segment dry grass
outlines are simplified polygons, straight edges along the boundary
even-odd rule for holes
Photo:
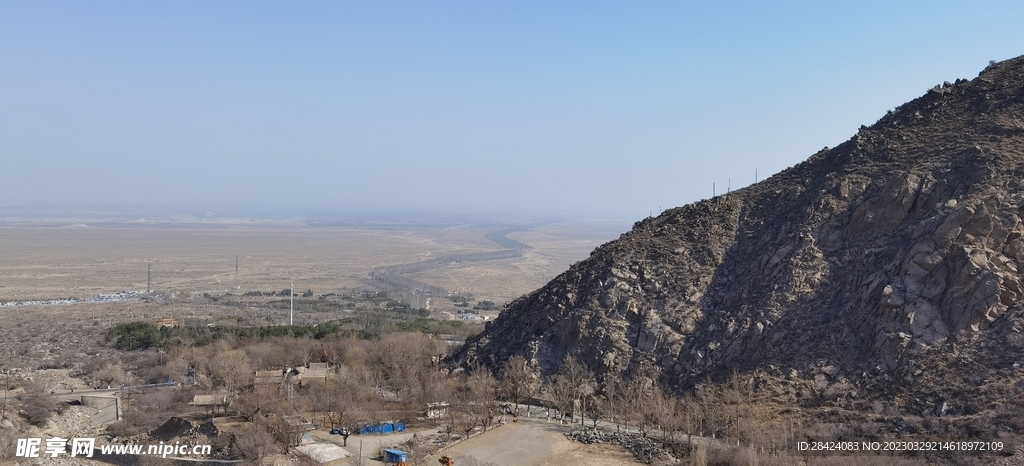
[[[625,231],[625,225],[597,223],[578,223],[548,225],[528,231],[511,233],[508,237],[528,244],[534,248],[518,258],[469,264],[455,264],[411,275],[416,279],[454,291],[471,293],[479,299],[488,299],[500,303],[510,301],[543,285],[574,263],[587,257],[593,249]]]
[[[7,246],[8,254],[0,268],[0,300],[45,299],[72,296],[83,298],[96,294],[124,290],[146,290],[147,264],[153,264],[153,290],[183,292],[231,289],[235,284],[235,257],[239,257],[238,286],[243,289],[283,289],[294,281],[297,288],[334,289],[359,286],[366,275],[375,266],[415,261],[432,254],[464,249],[485,250],[472,240],[486,232],[457,230],[449,233],[434,230],[406,231],[297,227],[204,227],[104,226],[92,228],[0,228],[0,241]]]
[[[0,244],[5,244],[5,260],[0,265],[0,301],[62,298],[72,296],[81,298],[123,290],[146,290],[147,265],[153,265],[153,290],[187,292],[231,289],[236,285],[243,290],[279,290],[294,282],[297,289],[332,290],[363,287],[364,279],[374,267],[412,262],[455,252],[486,252],[499,248],[484,236],[489,230],[470,226],[405,230],[292,226],[172,226],[101,224],[95,227],[72,228],[54,227],[0,227]],[[511,235],[536,247],[524,258],[475,265],[464,271],[442,271],[434,274],[439,286],[454,288],[473,286],[479,296],[519,296],[563,271],[568,265],[587,256],[594,247],[616,236],[625,226],[598,224],[559,224]],[[239,256],[239,274],[235,282],[235,256]],[[466,279],[481,272],[489,279]]]

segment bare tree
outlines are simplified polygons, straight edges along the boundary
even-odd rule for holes
[[[211,373],[225,388],[228,392],[233,392],[248,385],[252,385],[254,374],[253,369],[245,352],[241,350],[231,350],[216,354],[210,361],[210,367]]]
[[[136,392],[132,390],[127,390],[121,394],[122,400],[123,418],[132,430],[139,431],[147,431],[157,428],[173,416],[189,408],[187,404],[178,398],[173,390],[153,390]]]
[[[603,395],[599,400],[602,404],[605,415],[610,417],[616,426],[616,430],[619,431],[623,420],[622,415],[625,393],[626,381],[619,377],[612,377],[611,380],[606,380],[602,389]],[[628,428],[628,419],[626,421]]]
[[[188,369],[188,364],[183,358],[177,357],[170,357],[163,367],[168,379],[181,382],[185,379]]]
[[[627,404],[628,408],[631,413],[636,426],[642,436],[646,437],[650,427],[656,420],[657,404],[661,401],[656,398],[661,392],[650,379],[636,375],[630,381],[629,388],[627,392],[628,400]]]
[[[508,359],[502,368],[501,379],[501,392],[508,400],[513,402],[517,411],[522,401],[536,390],[536,386],[539,385],[537,376],[535,371],[530,368],[526,359],[519,354]]]
[[[44,427],[57,408],[57,404],[52,397],[40,394],[24,397],[21,403],[21,413],[30,424],[40,427]]]
[[[282,399],[278,392],[276,385],[256,385],[251,390],[241,394],[237,399],[234,404],[239,414],[249,422],[258,423],[270,413],[272,407]]]
[[[310,361],[309,349],[312,345],[311,340],[307,337],[302,338],[284,338],[277,341],[284,356],[284,362],[287,367],[297,367],[307,365]]]
[[[410,375],[415,380],[407,387],[408,400],[423,405],[443,399],[444,381],[448,377],[446,373],[441,370],[437,367],[429,367]]]
[[[675,435],[679,428],[677,410],[678,400],[674,397],[666,393],[659,389],[654,401],[654,418],[659,428],[662,432],[664,442],[668,443],[674,440]]]
[[[643,403],[644,390],[643,383],[643,379],[635,370],[630,378],[616,380],[615,388],[619,401],[615,411],[618,413],[618,417],[629,432],[630,423],[638,424],[642,415],[637,411],[637,407]]]
[[[280,401],[274,408],[272,413],[269,417],[269,431],[274,437],[283,447],[286,453],[300,444],[302,436],[305,432],[301,418],[298,412],[292,404],[286,401]]]
[[[119,365],[108,363],[94,373],[90,376],[102,386],[117,386],[123,383],[126,379],[126,374],[123,368]]]
[[[458,374],[449,379],[446,401],[448,405],[446,421],[446,428],[450,433],[457,432],[467,437],[490,415],[490,407],[480,407],[487,402],[480,402],[486,398],[488,391],[487,386],[489,382],[492,386],[489,392],[493,395],[493,379],[489,381],[479,374],[472,376],[464,374]],[[485,372],[481,369],[474,372]]]
[[[471,410],[476,423],[480,424],[485,432],[492,423],[494,418],[493,405],[497,391],[497,383],[491,373],[482,367],[478,366],[473,371],[466,381],[471,400]]]
[[[433,461],[429,458],[434,454],[438,452],[438,447],[425,442],[424,439],[413,437],[403,444],[404,450],[408,452],[408,459],[407,464],[410,466],[418,466],[437,465],[438,461]]]
[[[312,422],[317,423],[317,414],[321,414],[326,422],[327,416],[327,412],[330,407],[331,391],[331,386],[338,384],[333,380],[328,380],[323,383],[314,383],[308,386],[304,390],[304,396],[308,399],[310,408],[312,412]]]
[[[566,377],[560,373],[556,373],[548,380],[548,392],[559,412],[559,421],[562,422],[567,412],[571,411],[573,401],[575,393],[575,389]]]
[[[569,354],[563,361],[557,374],[552,377],[550,388],[562,414],[570,413],[570,425],[574,422],[573,417],[579,408],[582,424],[583,420],[584,403],[594,394],[594,374],[574,356]]]
[[[585,396],[586,400],[583,404],[584,413],[590,416],[592,420],[594,429],[596,429],[599,420],[605,416],[607,412],[608,405],[603,396],[592,392],[589,396]]]
[[[356,417],[355,412],[359,406],[378,403],[378,398],[372,394],[367,392],[364,386],[360,385],[357,381],[348,378],[337,381],[329,381],[326,386],[329,396],[325,412],[332,428],[337,426],[350,427],[352,420]]]
[[[41,427],[45,425],[53,413],[67,405],[62,403],[58,404],[54,397],[48,396],[52,389],[37,380],[27,382],[24,386],[26,395],[22,397],[20,411],[29,423]]]
[[[263,341],[246,345],[245,350],[255,368],[262,370],[273,369],[283,369],[287,364],[286,359],[286,355],[282,350],[281,345],[275,341]]]
[[[393,333],[384,336],[376,345],[376,351],[371,353],[369,365],[382,387],[392,391],[400,397],[404,397],[415,391],[424,371],[431,371],[433,366],[433,359],[437,350],[437,343],[421,333]]]
[[[687,440],[688,450],[693,451],[692,436],[702,431],[704,420],[702,405],[699,401],[691,396],[687,395],[677,403],[677,424],[682,431],[687,435]]]
[[[718,392],[718,388],[709,378],[697,393],[697,400],[699,404],[699,411],[701,418],[700,436],[706,436],[716,437],[719,431],[727,429],[727,416],[724,411],[721,396]]]
[[[235,435],[234,447],[237,453],[254,464],[263,464],[264,458],[280,451],[275,437],[262,426],[258,424],[253,424],[248,426],[243,430]]]

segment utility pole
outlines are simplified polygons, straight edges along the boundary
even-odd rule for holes
[[[238,281],[239,265],[239,257],[240,256],[236,255],[235,279],[235,283],[234,283],[236,291],[238,289],[239,289]]]
[[[152,292],[151,291],[151,264],[147,264],[147,294]]]
[[[293,326],[294,304],[294,286],[295,285],[291,284],[290,289],[290,313],[289,326]]]
[[[6,370],[6,382],[4,398],[2,409],[0,409],[0,419],[6,419],[6,408],[8,401],[8,396],[10,387],[10,383],[11,369],[13,365],[13,356],[12,350],[10,346],[8,346],[9,357],[9,361]]]

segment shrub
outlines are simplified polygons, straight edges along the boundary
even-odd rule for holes
[[[31,424],[40,427],[45,426],[51,415],[57,408],[57,403],[52,397],[43,395],[37,395],[35,396],[27,397],[22,401],[21,412],[22,416]]]
[[[163,332],[154,325],[146,322],[136,321],[127,323],[120,324],[108,331],[105,337],[105,341],[109,343],[113,342],[115,348],[122,350],[138,350],[153,347],[161,346],[165,337],[165,332]]]

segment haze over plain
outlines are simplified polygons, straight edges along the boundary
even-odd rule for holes
[[[503,5],[459,2],[255,4],[251,3],[9,2],[0,5],[0,157],[6,177],[0,185],[0,210],[10,212],[89,206],[104,208],[230,209],[303,215],[312,210],[460,212],[522,212],[635,220],[658,210],[712,196],[712,188],[741,187],[801,161],[824,146],[835,146],[892,108],[942,81],[974,77],[987,61],[1019,56],[1021,3],[865,2],[842,4],[736,2],[719,4],[669,2],[644,4],[519,2]]]

